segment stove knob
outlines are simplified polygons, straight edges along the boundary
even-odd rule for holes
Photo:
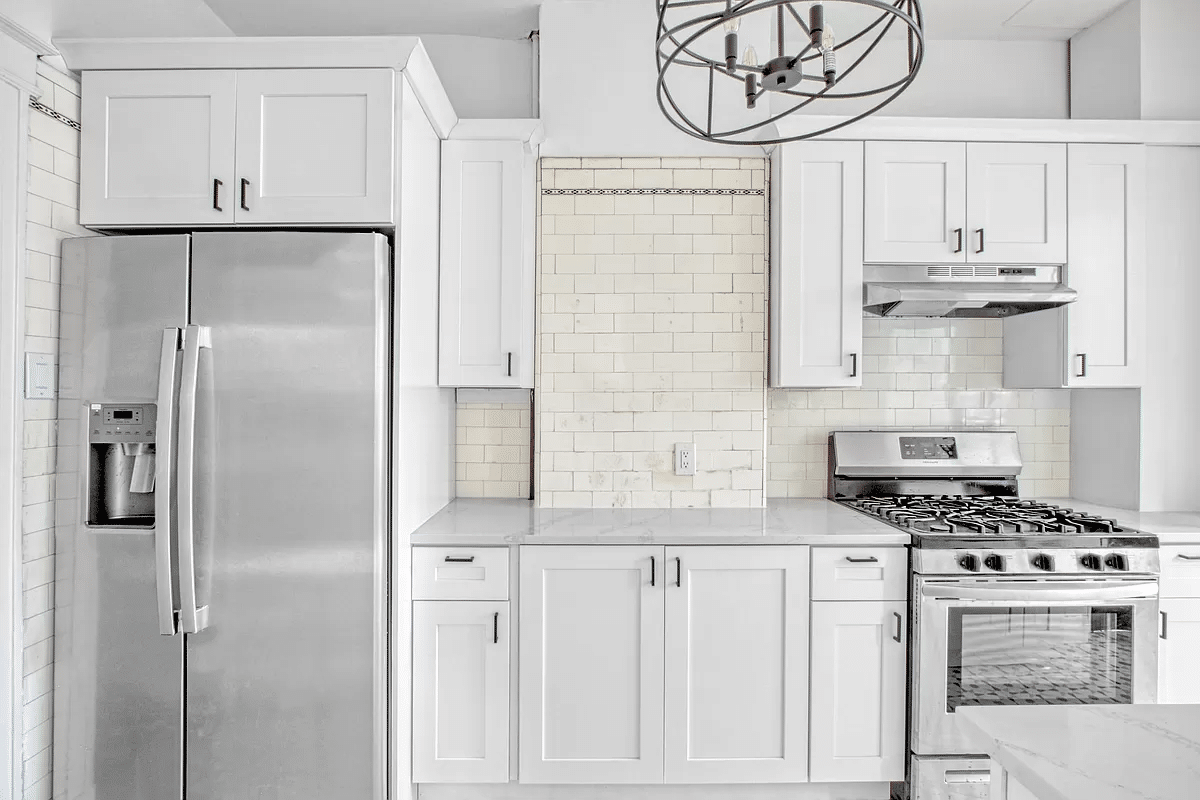
[[[1080,564],[1086,569],[1097,571],[1100,571],[1104,568],[1100,558],[1097,554],[1089,553],[1080,557]]]
[[[1045,554],[1038,554],[1032,558],[1031,563],[1034,568],[1047,572],[1054,571],[1054,560],[1052,556]]]
[[[1107,556],[1104,561],[1105,564],[1108,568],[1119,571],[1128,571],[1129,568],[1125,555],[1114,553]]]
[[[971,554],[965,554],[958,559],[959,566],[967,571],[976,572],[980,572],[980,564],[978,556]]]
[[[1004,556],[996,554],[989,554],[984,560],[984,564],[993,571],[1002,572],[1006,571],[1006,560]]]

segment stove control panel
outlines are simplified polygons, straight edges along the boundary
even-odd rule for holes
[[[929,549],[913,548],[913,572],[929,575],[936,574],[948,575],[972,573],[979,574],[1039,575],[1056,574],[1066,575],[1129,574],[1157,574],[1159,570],[1159,551],[1155,548],[1101,549],[1015,549],[1002,552],[968,549]]]

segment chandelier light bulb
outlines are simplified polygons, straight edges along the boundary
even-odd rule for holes
[[[835,34],[832,25],[826,23],[825,27],[822,33],[821,44],[822,50],[831,51],[835,48]]]
[[[759,66],[759,62],[755,48],[751,45],[746,48],[742,57],[742,65],[749,68],[755,68]]]
[[[741,20],[740,16],[736,16],[723,21],[723,28],[726,34],[735,33],[739,32]]]

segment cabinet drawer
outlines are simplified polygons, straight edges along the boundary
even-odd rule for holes
[[[1200,544],[1195,545],[1165,545],[1160,548],[1161,570],[1161,583],[1160,592],[1162,597],[1187,597],[1200,598]]]
[[[507,600],[509,580],[508,547],[479,548],[414,547],[412,560],[413,600]]]
[[[812,552],[812,600],[905,600],[907,596],[908,560],[906,547],[813,547]]]

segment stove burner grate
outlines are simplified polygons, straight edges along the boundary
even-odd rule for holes
[[[920,496],[865,497],[848,500],[849,504],[865,512],[918,532],[958,534],[977,536],[994,536],[1095,533],[1118,533],[1122,530],[1111,520],[1040,502],[1009,497]]]

